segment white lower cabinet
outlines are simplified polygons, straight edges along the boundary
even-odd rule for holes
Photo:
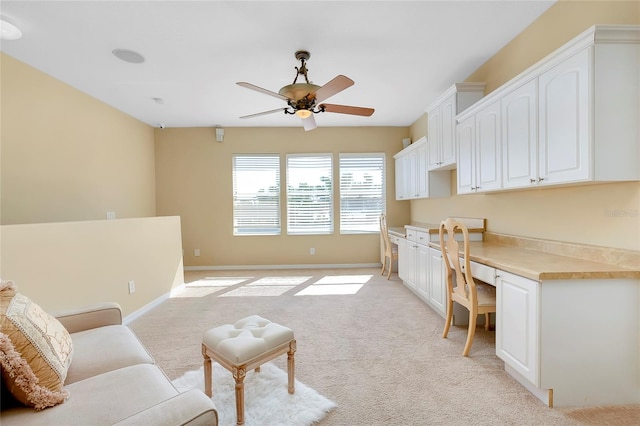
[[[540,385],[539,377],[540,351],[538,326],[539,322],[539,309],[540,283],[517,275],[502,271],[497,271],[496,284],[497,289],[496,336],[496,355],[517,372],[536,386]]]
[[[440,250],[428,247],[427,243],[423,244],[419,242],[410,240],[420,238],[408,232],[408,238],[403,240],[399,247],[399,276],[407,287],[443,317],[446,317],[446,304],[447,300],[446,287],[443,259]]]
[[[415,279],[412,258],[413,260],[413,252],[411,246],[413,243],[404,238],[398,239],[398,276],[403,282],[411,287],[414,286]]]
[[[429,296],[428,280],[429,274],[428,264],[429,260],[429,249],[426,245],[420,244],[416,244],[416,290],[419,296],[423,298],[428,298]]]
[[[429,248],[428,258],[429,266],[429,294],[428,303],[439,313],[443,316],[446,316],[447,294],[443,257],[440,250]]]
[[[413,230],[409,230],[405,239],[402,239],[398,245],[399,249],[399,276],[407,286],[419,296],[425,300],[428,298],[428,251],[427,240],[428,238],[427,233]]]

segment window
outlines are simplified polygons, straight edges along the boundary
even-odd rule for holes
[[[233,155],[233,229],[234,235],[277,235],[281,232],[280,209],[280,155],[264,155]]]
[[[333,232],[332,159],[332,154],[292,154],[287,156],[286,172],[287,176],[287,232],[292,235],[319,234],[329,234]]]
[[[379,216],[384,212],[385,200],[384,184],[385,180],[385,156],[383,152],[373,154],[340,154],[339,159],[340,183],[340,233],[360,233],[379,232]]]

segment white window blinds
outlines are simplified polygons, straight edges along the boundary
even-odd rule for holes
[[[374,153],[372,154],[340,154],[339,159],[340,181],[340,233],[360,233],[379,232],[379,216],[384,212],[385,198],[384,184],[385,180],[385,153]]]
[[[280,210],[280,155],[264,155],[233,155],[233,229],[234,235],[276,235],[281,233]]]
[[[287,233],[292,235],[317,234],[329,234],[333,232],[333,213],[332,154],[292,154],[287,156]]]

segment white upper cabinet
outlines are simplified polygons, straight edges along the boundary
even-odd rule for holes
[[[485,130],[485,141],[491,137],[490,118],[485,115],[490,105],[498,105],[501,136],[500,185],[494,187],[480,181],[471,182],[470,177],[479,173],[469,168],[478,166],[478,154],[458,153],[458,193],[584,183],[640,180],[640,104],[638,96],[640,92],[640,26],[622,25],[618,26],[594,26],[457,116],[458,149],[468,149],[472,136],[475,144]],[[475,133],[470,133],[470,118],[475,118]],[[488,122],[481,130],[477,124],[480,120]],[[490,172],[485,178],[491,181],[492,168]],[[488,151],[483,154],[487,158],[493,154]],[[472,154],[476,159],[470,160]]]
[[[589,133],[590,117],[589,87],[590,73],[589,66],[592,47],[583,50],[545,72],[538,79],[538,155],[538,176],[534,178],[538,183],[549,184],[584,181],[589,179],[591,150],[589,144],[590,137]]]
[[[427,166],[427,139],[422,137],[398,153],[394,156],[396,167],[395,173],[396,181],[396,200],[406,200],[433,197],[446,197],[450,196],[450,180],[447,172],[429,172]]]
[[[450,170],[456,168],[456,116],[465,109],[483,97],[485,83],[456,83],[427,108],[428,132],[427,166],[429,170]]]
[[[457,126],[458,150],[458,170],[458,194],[489,191],[500,189],[502,177],[501,172],[501,114],[499,102],[494,102],[466,119]]]
[[[526,187],[535,182],[538,176],[537,121],[537,80],[532,80],[503,97],[501,101],[502,124],[503,180],[503,188],[509,188]]]

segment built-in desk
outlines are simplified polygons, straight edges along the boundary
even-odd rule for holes
[[[506,371],[549,406],[586,406],[640,403],[640,254],[634,251],[609,249],[485,233],[483,241],[472,242],[470,247],[473,275],[497,287],[496,337],[496,355],[504,360]],[[428,263],[433,269],[426,274],[431,278],[442,272],[442,263]],[[429,249],[441,255],[439,244],[430,241]],[[402,270],[402,255],[398,261]]]

